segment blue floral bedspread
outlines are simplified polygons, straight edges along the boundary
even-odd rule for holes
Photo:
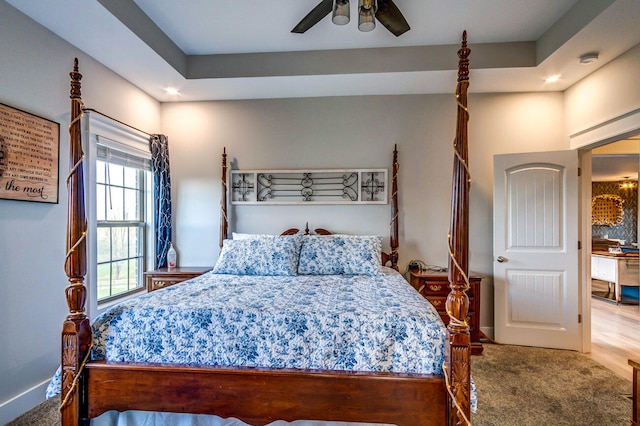
[[[245,366],[442,374],[445,328],[436,310],[408,284],[398,272],[384,267],[384,273],[376,276],[306,275],[269,277],[263,276],[241,276],[208,273],[194,279],[126,301],[113,307],[94,320],[92,360],[205,364],[227,366]],[[47,389],[47,397],[60,393],[59,372]]]

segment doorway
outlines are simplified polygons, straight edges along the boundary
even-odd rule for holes
[[[591,149],[591,271],[590,290],[591,348],[590,357],[626,379],[630,379],[631,369],[626,360],[640,356],[640,338],[635,337],[640,326],[640,308],[638,304],[640,284],[640,273],[638,253],[639,228],[638,205],[638,173],[640,166],[640,135],[635,135],[599,147]]]
[[[640,282],[640,270],[638,262],[638,177],[640,162],[640,135],[636,135],[600,147],[592,149],[591,198],[592,215],[591,220],[592,243],[591,247],[592,297],[618,304],[638,304],[638,290]]]

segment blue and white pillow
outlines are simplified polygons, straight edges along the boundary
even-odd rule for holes
[[[250,275],[277,276],[289,276],[296,275],[302,241],[302,235],[286,236],[272,236],[264,235],[259,237],[234,240],[225,240],[218,260],[212,272],[219,274]]]
[[[382,273],[381,256],[382,236],[374,236],[330,235],[322,236],[304,236],[300,256],[298,268],[298,275],[337,275],[341,274],[348,275],[378,275]]]

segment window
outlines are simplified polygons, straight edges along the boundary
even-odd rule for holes
[[[150,195],[147,189],[150,178],[150,161],[98,144],[96,167],[96,269],[97,301],[102,302],[143,288],[143,274],[146,262],[146,213],[145,208],[147,204],[146,200]]]
[[[87,272],[86,280],[88,293],[87,309],[89,317],[93,319],[115,302],[140,294],[145,290],[144,273],[154,267],[155,236],[153,230],[153,179],[151,175],[151,157],[148,135],[92,111],[85,111],[83,119],[85,127],[84,142],[86,181],[85,201],[87,208]]]
[[[146,210],[147,184],[150,180],[149,161],[98,144],[96,167],[96,265],[97,301],[102,302],[143,288],[143,274],[146,262]]]

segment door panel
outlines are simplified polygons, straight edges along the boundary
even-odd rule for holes
[[[497,342],[513,344],[578,350],[579,346],[579,328],[578,317],[579,307],[578,254],[577,153],[573,151],[499,155],[494,158],[494,253],[495,335]]]

